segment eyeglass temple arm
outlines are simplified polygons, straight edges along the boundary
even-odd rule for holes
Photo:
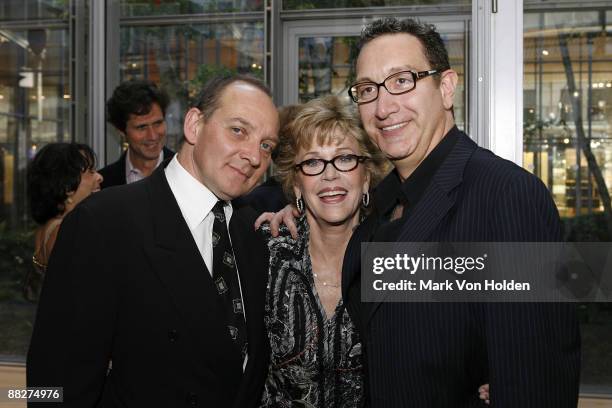
[[[432,70],[423,71],[419,72],[416,72],[416,76],[420,79],[420,78],[435,74],[439,72],[439,71],[434,69]]]

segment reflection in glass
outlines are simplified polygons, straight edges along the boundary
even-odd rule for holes
[[[612,186],[612,166],[607,165],[612,159],[612,74],[612,65],[609,60],[612,53],[612,41],[601,31],[600,14],[596,12],[578,12],[574,13],[525,14],[524,66],[524,159],[525,167],[539,176],[549,186],[562,216],[591,215],[605,212],[605,197]]]
[[[299,88],[300,102],[305,102],[314,98],[330,94],[340,94],[351,82],[347,80],[351,74],[351,66],[348,54],[351,50],[355,42],[355,38],[351,37],[308,37],[299,39]]]
[[[67,30],[45,30],[41,29],[21,30],[2,29],[0,33],[0,129],[5,130],[0,133],[0,160],[3,161],[4,183],[2,209],[0,219],[15,227],[22,225],[28,217],[24,199],[25,189],[24,169],[28,161],[43,144],[57,141],[70,140],[69,112],[70,105],[68,37]],[[86,135],[79,135],[84,139]]]
[[[22,359],[26,354],[34,317],[35,305],[24,300],[22,293],[24,279],[33,268],[31,261],[33,250],[33,225],[29,217],[26,201],[26,165],[39,149],[47,143],[70,140],[70,120],[71,96],[69,76],[69,38],[67,29],[43,29],[37,28],[16,30],[4,27],[0,24],[0,343],[0,360],[11,359]],[[18,3],[23,12],[34,13],[29,7],[36,2]],[[0,7],[5,13],[9,4],[4,2]],[[78,140],[85,140],[87,135],[76,135]],[[55,2],[44,2],[47,7]],[[44,16],[43,12],[32,17]],[[24,15],[10,14],[19,18]]]
[[[354,62],[357,52],[358,36],[335,36],[333,37],[303,37],[299,39],[299,93],[299,102],[301,103],[317,97],[332,94],[345,96],[349,101],[348,88],[355,82]],[[459,129],[465,129],[465,67],[466,59],[464,51],[465,43],[465,35],[461,33],[441,33],[443,39],[448,50],[451,67],[457,71],[459,77],[454,104],[455,119]]]
[[[158,16],[184,14],[201,14],[219,12],[236,12],[263,11],[264,0],[164,0],[152,1],[148,0],[121,0],[120,4],[121,8],[121,17],[146,16]]]
[[[25,20],[48,19],[63,19],[67,17],[69,5],[69,2],[65,0],[2,0],[0,3],[0,21],[13,20]]]
[[[593,11],[529,13],[524,14],[524,167],[541,178],[550,190],[564,222],[566,238],[571,241],[612,241],[612,213],[609,202],[609,196],[612,185],[612,38],[606,29],[612,20],[610,11]],[[612,352],[612,307],[608,304],[580,304],[583,352],[581,381],[583,392],[612,393],[612,368],[609,363]]]
[[[455,5],[462,5],[471,6],[471,0],[385,0],[282,0],[283,9],[288,10],[300,10],[319,9],[334,8],[369,7],[400,6],[438,5],[442,6]]]
[[[187,108],[189,97],[193,96],[207,80],[216,75],[227,72],[247,73],[263,79],[264,52],[263,23],[259,22],[208,24],[181,26],[141,27],[121,27],[120,80],[137,79],[148,79],[157,83],[169,93],[172,102],[168,108],[166,117],[167,123],[168,145],[172,148],[176,148],[182,134],[182,115]]]

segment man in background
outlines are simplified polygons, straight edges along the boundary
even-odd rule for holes
[[[166,139],[166,128],[165,115],[169,100],[167,94],[158,88],[153,82],[145,80],[134,80],[124,82],[115,89],[112,96],[107,102],[107,121],[112,124],[128,144],[128,148],[117,161],[106,166],[99,171],[104,178],[101,188],[132,183],[148,176],[155,170],[164,159],[173,157],[174,152],[165,147]]]

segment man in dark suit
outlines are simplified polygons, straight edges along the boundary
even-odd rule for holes
[[[577,323],[571,305],[550,304],[456,303],[362,303],[360,261],[361,243],[370,241],[403,242],[443,241],[452,242],[562,241],[558,212],[547,189],[534,175],[478,146],[455,126],[452,107],[457,75],[450,67],[446,49],[434,27],[409,20],[384,19],[373,22],[363,32],[356,67],[356,83],[349,89],[368,134],[396,167],[377,188],[373,197],[373,212],[353,234],[344,258],[342,286],[345,303],[362,336],[366,359],[369,402],[372,407],[454,407],[481,406],[476,390],[480,384],[490,382],[491,405],[498,407],[576,407],[578,394],[580,357],[580,341]]]
[[[145,80],[132,80],[121,83],[114,91],[112,96],[107,102],[107,119],[121,135],[128,145],[127,149],[118,160],[106,166],[99,171],[104,178],[101,188],[132,183],[148,176],[160,165],[163,160],[171,158],[175,153],[166,147],[166,131],[165,114],[169,100],[167,94],[158,88],[153,82]]]
[[[204,89],[195,105],[186,114],[184,126],[185,141],[178,155],[158,168],[151,176],[140,182],[103,191],[82,202],[63,222],[49,265],[41,297],[27,361],[27,382],[29,386],[63,386],[65,407],[249,407],[258,405],[266,373],[268,356],[263,319],[268,257],[266,246],[253,229],[254,214],[246,208],[233,207],[229,201],[251,191],[271,162],[271,153],[278,141],[278,115],[267,88],[255,78],[240,76],[229,76],[212,80]]]

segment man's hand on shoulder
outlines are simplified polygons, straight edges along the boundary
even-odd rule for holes
[[[295,219],[300,215],[298,210],[292,205],[288,205],[277,213],[269,212],[262,213],[255,222],[254,227],[256,231],[264,222],[269,222],[272,236],[276,238],[279,234],[279,229],[281,224],[284,224],[289,230],[293,239],[297,239],[298,235],[296,222]]]

